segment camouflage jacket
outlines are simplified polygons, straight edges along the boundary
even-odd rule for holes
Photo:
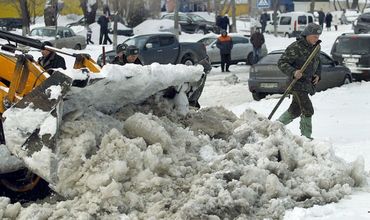
[[[278,66],[281,71],[293,79],[295,71],[301,68],[315,47],[309,44],[304,37],[299,37],[296,41],[289,45],[281,57],[278,62]],[[299,79],[295,84],[292,89],[294,91],[302,91],[307,92],[312,95],[315,93],[315,87],[312,82],[314,75],[318,75],[321,79],[321,63],[319,57],[319,52],[307,67],[303,74],[302,78]]]

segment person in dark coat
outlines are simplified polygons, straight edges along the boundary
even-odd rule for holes
[[[252,62],[256,63],[258,62],[261,56],[261,50],[262,46],[265,42],[265,39],[263,33],[260,32],[260,28],[257,27],[256,31],[253,33],[250,39],[253,46],[254,57],[254,61]]]
[[[322,29],[323,27],[323,26],[325,18],[325,14],[321,8],[318,12],[318,16],[319,24],[321,27]]]
[[[261,26],[262,28],[261,33],[264,33],[265,31],[266,25],[267,27],[267,22],[269,18],[268,13],[267,15],[266,9],[262,15],[261,13],[260,20]]]
[[[325,17],[325,20],[327,31],[330,31],[331,29],[331,25],[333,17],[331,13],[329,12],[328,12]]]
[[[97,22],[100,26],[100,31],[99,44],[107,44],[108,41],[111,45],[112,43],[112,42],[108,35],[108,31],[109,17],[108,15],[104,15],[100,16]]]
[[[66,69],[66,65],[65,61],[63,57],[57,54],[53,51],[52,51],[45,49],[45,46],[54,46],[49,42],[44,42],[43,45],[43,49],[41,49],[41,52],[42,56],[37,60],[38,64],[44,68],[50,75],[53,74],[54,70],[53,69],[61,68],[65,70]]]
[[[315,88],[321,77],[321,71],[320,52],[316,54],[303,73],[301,68],[312,52],[317,43],[322,32],[322,29],[320,25],[310,22],[302,32],[300,37],[294,42],[288,46],[278,62],[279,69],[285,74],[292,79],[295,78],[297,81],[292,88],[291,93],[293,96],[292,102],[287,111],[285,111],[277,120],[286,125],[293,121],[295,118],[300,117],[300,125],[301,135],[311,139],[312,129],[312,116],[314,113],[314,109],[308,94],[313,95],[315,92]]]
[[[221,18],[220,25],[221,31],[222,33],[222,29],[223,30],[227,31],[229,26],[230,26],[230,21],[228,17],[228,14],[225,14],[225,16]]]
[[[225,68],[225,63],[226,65],[226,72],[231,72],[229,71],[229,67],[231,64],[231,51],[233,47],[232,37],[228,36],[226,29],[221,31],[221,36],[217,38],[216,46],[220,49],[221,63],[221,71],[224,72]]]

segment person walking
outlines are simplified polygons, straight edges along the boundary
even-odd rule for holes
[[[335,13],[333,17],[333,21],[332,22],[336,32],[338,29],[339,21],[339,17],[337,13]]]
[[[312,103],[309,96],[315,94],[315,87],[321,77],[321,65],[319,57],[321,53],[318,53],[308,65],[304,72],[300,71],[303,65],[310,55],[318,41],[322,31],[321,26],[314,23],[310,23],[306,27],[296,41],[288,46],[278,62],[278,66],[281,71],[292,79],[294,78],[298,80],[294,85],[291,91],[293,98],[288,110],[283,113],[277,120],[286,125],[293,121],[296,118],[300,116],[300,130],[302,135],[312,140],[312,118],[314,111]]]
[[[263,33],[260,32],[260,28],[258,27],[257,27],[255,32],[252,35],[250,39],[253,46],[253,50],[254,58],[253,62],[250,63],[252,64],[257,63],[261,57],[261,50],[262,46],[265,42],[265,39]]]
[[[325,14],[321,8],[318,12],[318,16],[319,24],[321,27],[322,29],[323,27],[323,26],[325,18]]]
[[[51,75],[52,75],[54,71],[53,69],[61,68],[65,70],[66,68],[66,66],[65,59],[61,56],[57,54],[56,53],[56,52],[46,49],[45,46],[54,46],[49,42],[48,41],[43,43],[43,47],[41,50],[41,52],[42,56],[38,59],[37,63],[41,66]]]
[[[226,30],[221,30],[221,36],[218,37],[216,44],[217,48],[219,48],[220,52],[221,60],[221,71],[224,72],[225,70],[225,63],[226,65],[226,72],[230,72],[229,67],[231,63],[231,51],[233,47],[233,44],[232,39],[228,34]]]
[[[109,18],[108,14],[107,14],[100,16],[97,23],[100,25],[100,31],[99,44],[107,44],[108,41],[111,45],[112,43],[112,42],[108,35],[108,30]]]
[[[333,18],[331,13],[329,12],[328,12],[325,17],[325,20],[327,31],[331,31],[331,27],[332,19]]]
[[[261,33],[264,33],[265,31],[266,25],[267,27],[267,22],[269,18],[269,16],[266,11],[265,9],[263,14],[261,14],[260,19],[261,26],[262,28]]]
[[[92,36],[92,31],[90,27],[89,26],[88,24],[86,27],[87,34],[86,32],[86,41],[88,45],[89,43],[93,44],[95,43],[91,40]]]

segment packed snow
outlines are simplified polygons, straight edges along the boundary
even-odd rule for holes
[[[370,108],[369,101],[361,95],[369,90],[369,82],[359,82],[318,93],[312,97],[315,109],[313,133],[315,140],[311,141],[300,135],[296,121],[286,127],[279,123],[266,118],[277,101],[275,95],[258,102],[253,102],[247,86],[249,66],[241,64],[231,66],[232,75],[223,74],[215,67],[208,75],[205,89],[200,101],[202,109],[184,108],[183,99],[176,101],[163,97],[163,90],[168,86],[178,87],[180,82],[189,80],[183,73],[195,73],[190,79],[198,80],[199,67],[192,67],[154,64],[145,67],[130,65],[124,66],[106,65],[101,73],[109,80],[95,82],[94,87],[83,89],[73,88],[65,105],[66,114],[60,127],[58,139],[58,183],[52,187],[62,198],[26,204],[11,204],[8,198],[0,198],[0,218],[19,219],[288,219],[367,219],[370,215],[364,211],[369,203],[367,182],[370,158],[368,133],[370,129],[370,124],[366,122]],[[285,47],[295,40],[265,35],[268,51]],[[336,36],[342,32],[323,32],[322,47],[328,54]],[[100,52],[100,46],[92,45],[84,50],[96,58]],[[287,108],[289,101],[285,100],[274,118]],[[200,37],[184,34],[179,38],[196,39]],[[133,95],[136,101],[119,100]],[[67,65],[72,66],[73,60],[66,56]],[[346,31],[350,31],[350,26],[339,26]],[[125,83],[111,83],[113,78]]]

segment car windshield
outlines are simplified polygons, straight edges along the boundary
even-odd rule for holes
[[[39,36],[54,37],[56,32],[56,30],[54,29],[35,29],[31,31],[30,35],[33,36]]]
[[[151,36],[139,36],[141,37],[136,37],[127,39],[127,40],[123,42],[128,45],[134,45],[139,48],[143,48],[145,43],[148,39]]]
[[[202,43],[206,46],[210,45],[210,44],[216,40],[216,38],[204,38],[198,41],[198,42]]]
[[[259,64],[277,64],[277,63],[280,58],[282,54],[280,53],[271,53],[261,59],[258,63]]]
[[[361,55],[370,53],[370,43],[369,38],[365,38],[355,37],[356,36],[352,37],[346,38],[348,37],[339,38],[334,49],[335,54],[336,53],[345,54],[359,54]]]
[[[188,14],[189,17],[194,21],[206,21],[203,17],[193,14]]]

